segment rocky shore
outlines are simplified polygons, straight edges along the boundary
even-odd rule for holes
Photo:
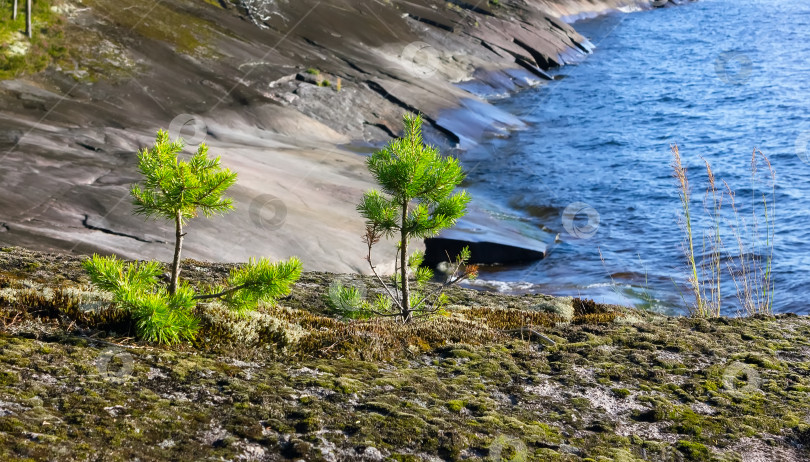
[[[592,46],[563,20],[615,10],[650,8],[650,2],[630,0],[554,0],[477,2],[425,0],[380,2],[370,1],[172,0],[151,4],[129,0],[42,0],[37,7],[49,12],[37,27],[41,38],[49,41],[48,65],[38,73],[21,70],[15,78],[0,81],[0,179],[7,189],[0,201],[0,242],[46,250],[115,253],[129,257],[166,259],[171,255],[170,230],[163,224],[134,219],[126,191],[135,178],[135,152],[149,143],[158,127],[188,138],[190,149],[203,140],[241,176],[233,194],[238,210],[226,218],[192,224],[185,245],[191,257],[218,261],[243,261],[252,255],[299,256],[311,270],[366,271],[359,239],[364,224],[354,208],[362,192],[372,186],[360,154],[398,134],[403,111],[418,111],[426,115],[428,138],[450,154],[488,133],[504,133],[522,123],[488,104],[482,97],[516,91],[548,80],[547,70],[583,59]],[[3,54],[19,49],[20,36],[11,34]]]
[[[411,461],[428,460],[551,461],[807,461],[810,438],[810,320],[793,315],[711,320],[669,317],[577,299],[480,293],[464,289],[451,289],[449,316],[408,326],[380,320],[350,322],[333,315],[327,302],[328,287],[337,280],[374,290],[371,278],[327,273],[306,273],[279,307],[264,306],[256,315],[235,323],[202,307],[203,332],[195,345],[159,348],[133,341],[126,318],[101,315],[103,305],[88,287],[77,256],[34,252],[18,248],[1,248],[0,253],[0,457],[4,460],[204,460]],[[229,265],[187,261],[185,273],[195,287],[213,283],[228,273]]]

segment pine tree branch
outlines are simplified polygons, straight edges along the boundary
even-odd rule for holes
[[[371,248],[372,244],[369,244],[369,251],[366,259],[369,264],[371,270],[373,274],[384,289],[388,295],[401,311],[401,305],[399,302],[398,297],[396,297],[391,293],[390,289],[386,283],[382,279],[377,272],[375,267],[372,262],[371,255]]]
[[[200,300],[217,298],[221,298],[225,296],[252,285],[258,285],[258,283],[251,284],[249,283],[245,283],[240,285],[232,287],[218,293],[213,294],[197,295],[192,298],[194,300]]]

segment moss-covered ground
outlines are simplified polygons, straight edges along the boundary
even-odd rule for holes
[[[128,0],[34,0],[33,5],[31,40],[26,36],[25,0],[20,0],[17,19],[12,18],[12,1],[0,2],[0,80],[14,78],[37,73],[52,65],[81,81],[93,81],[101,79],[112,81],[124,79],[144,70],[145,66],[127,47],[134,40],[148,40],[164,44],[184,56],[191,56],[198,59],[217,57],[216,53],[210,43],[214,34],[226,33],[215,24],[199,17],[196,13],[201,4],[223,8],[217,0],[177,0],[168,5],[163,2],[147,2]],[[87,16],[88,10],[92,10],[95,16]]]
[[[0,14],[0,79],[6,79],[43,70],[54,60],[62,59],[67,53],[65,34],[65,23],[62,15],[52,0],[37,0],[32,3],[32,40],[26,36],[25,0],[19,2],[17,18],[13,19],[13,2],[7,1],[2,3],[3,8]]]
[[[280,306],[262,308],[263,323],[243,325],[244,331],[229,330],[218,317],[204,311],[204,331],[196,345],[167,348],[140,343],[129,335],[126,316],[87,314],[89,297],[77,257],[5,248],[0,254],[0,460],[385,460],[708,460],[808,460],[810,436],[810,319],[796,316],[708,320],[661,316],[615,307],[538,295],[510,296],[453,288],[449,316],[405,327],[384,321],[348,321],[331,314],[324,296],[333,280],[353,281],[372,291],[371,281],[346,275],[307,273]],[[227,266],[188,261],[186,275],[198,285],[213,284],[226,273]]]

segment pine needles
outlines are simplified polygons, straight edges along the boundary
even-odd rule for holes
[[[232,270],[226,284],[215,289],[213,293],[197,295],[194,289],[180,281],[180,258],[184,233],[183,225],[200,212],[207,217],[233,210],[232,200],[223,196],[236,181],[236,174],[220,166],[220,157],[208,158],[208,149],[203,143],[189,161],[178,160],[178,156],[184,145],[182,138],[170,142],[168,132],[159,130],[153,147],[139,152],[139,169],[143,177],[143,185],[133,185],[131,191],[136,213],[149,217],[169,219],[175,222],[175,247],[169,287],[158,284],[158,277],[163,270],[159,262],[140,262],[126,263],[114,257],[93,256],[82,264],[97,288],[112,293],[116,306],[132,313],[139,338],[162,344],[170,344],[194,340],[199,328],[199,319],[193,314],[199,300],[220,300],[239,316],[255,309],[260,302],[271,303],[276,299],[289,293],[292,284],[301,276],[302,263],[294,257],[284,262],[273,263],[264,258],[250,260],[247,264]]]

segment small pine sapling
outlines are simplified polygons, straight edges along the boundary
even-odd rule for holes
[[[162,265],[158,262],[140,262],[128,263],[118,259],[114,256],[104,257],[95,255],[83,262],[84,268],[89,275],[92,283],[98,288],[112,293],[115,306],[130,312],[135,322],[136,330],[142,339],[163,344],[171,344],[186,340],[193,340],[198,328],[198,323],[192,312],[195,306],[193,289],[184,284],[173,294],[169,294],[164,287],[158,286],[158,277],[162,271]]]
[[[182,151],[184,144],[182,138],[170,142],[168,132],[160,130],[157,135],[155,145],[150,149],[143,149],[138,154],[138,169],[144,178],[143,186],[136,184],[131,187],[131,194],[134,199],[135,213],[154,219],[161,218],[173,221],[175,226],[175,245],[169,293],[174,294],[179,284],[181,251],[185,233],[183,228],[188,220],[195,217],[201,212],[207,217],[233,210],[232,199],[223,197],[224,192],[236,182],[237,174],[220,166],[220,158],[209,159],[207,155],[208,149],[204,143],[200,145],[192,158],[187,162],[178,159],[178,154]]]
[[[223,197],[226,190],[236,182],[236,174],[220,166],[220,157],[209,159],[207,146],[202,144],[188,161],[179,160],[178,156],[184,146],[182,138],[171,142],[166,131],[160,130],[157,135],[155,145],[151,148],[140,151],[138,168],[144,178],[143,185],[133,185],[131,189],[136,214],[171,220],[175,223],[175,244],[170,283],[168,287],[160,286],[158,280],[162,266],[159,262],[127,263],[113,257],[102,257],[95,255],[84,262],[84,267],[94,285],[98,288],[112,293],[117,307],[129,310],[135,321],[138,335],[145,340],[166,344],[177,343],[184,340],[193,340],[198,329],[198,321],[193,312],[199,300],[218,299],[240,315],[255,309],[259,302],[272,303],[276,299],[289,293],[292,285],[300,276],[302,267],[301,261],[294,257],[284,262],[271,262],[267,259],[251,259],[247,264],[232,270],[224,286],[217,287],[215,293],[199,295],[188,285],[180,281],[180,265],[185,223],[200,213],[207,217],[233,210],[232,199]]]
[[[442,291],[446,286],[474,276],[477,268],[467,264],[470,256],[468,248],[455,261],[455,267],[438,291],[426,292],[427,283],[433,276],[432,270],[421,266],[424,255],[420,252],[408,255],[409,244],[412,239],[434,236],[440,231],[453,226],[466,212],[466,206],[470,199],[466,191],[453,193],[465,176],[457,159],[442,157],[438,149],[423,143],[421,130],[422,116],[407,114],[404,118],[405,136],[392,141],[368,158],[367,165],[381,189],[366,192],[357,208],[366,221],[367,230],[363,240],[368,246],[367,262],[388,296],[381,295],[366,308],[376,315],[397,317],[404,322],[410,322],[413,318],[437,313],[447,301]],[[378,274],[372,260],[372,248],[384,237],[397,237],[397,255],[390,286]]]

